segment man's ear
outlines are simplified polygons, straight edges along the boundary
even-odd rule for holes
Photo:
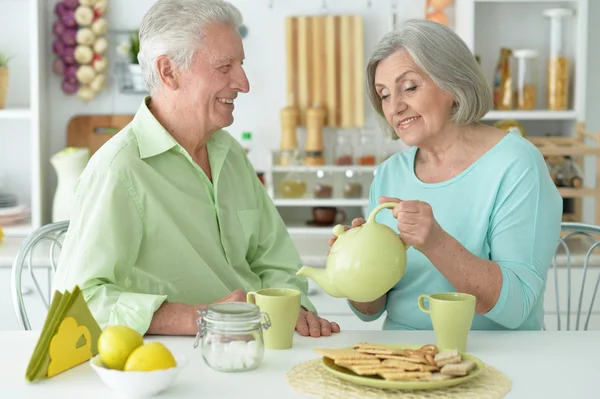
[[[162,85],[175,91],[178,87],[178,85],[176,69],[172,61],[166,56],[159,56],[156,61],[156,69],[160,80]]]

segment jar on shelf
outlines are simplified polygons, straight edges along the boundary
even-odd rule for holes
[[[539,54],[536,50],[522,49],[520,50],[514,50],[513,55],[517,61],[516,98],[517,108],[521,110],[531,110],[536,109],[538,84],[538,60]]]
[[[344,198],[351,199],[362,198],[363,187],[361,182],[360,175],[356,172],[352,170],[347,170],[345,173],[345,178],[343,194]]]
[[[315,198],[323,199],[332,198],[333,194],[333,179],[330,173],[327,173],[322,170],[318,170],[316,173],[316,182],[313,190],[313,194]]]
[[[283,198],[300,198],[304,196],[306,192],[307,187],[306,182],[302,179],[298,173],[294,172],[290,172],[283,180],[279,185],[279,192]]]
[[[550,19],[550,51],[547,69],[548,108],[551,110],[566,110],[568,106],[569,76],[569,61],[565,52],[563,33],[564,18],[568,17],[573,15],[573,10],[564,8],[546,9],[543,14]]]
[[[360,138],[360,142],[358,162],[359,165],[376,165],[376,158],[377,150],[374,136],[370,134],[363,133]]]
[[[354,158],[354,149],[352,144],[351,137],[341,132],[338,132],[337,137],[337,142],[335,148],[335,165],[353,165],[355,161]]]
[[[495,72],[494,83],[494,97],[493,95],[494,108],[498,110],[509,110],[513,108],[513,97],[512,80],[510,68],[510,57],[512,53],[512,50],[508,48],[501,48],[500,55]]]
[[[219,371],[232,372],[247,371],[255,369],[261,364],[264,354],[263,330],[268,329],[271,325],[269,317],[266,313],[261,313],[259,307],[253,304],[241,302],[232,302],[214,304],[198,311],[200,317],[197,319],[198,331],[194,344],[194,349],[201,343],[201,352],[205,363],[213,369]]]

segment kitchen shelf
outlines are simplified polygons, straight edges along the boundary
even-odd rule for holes
[[[8,107],[10,108],[0,109],[0,119],[28,119],[32,117],[32,113],[29,108],[23,107]]]
[[[314,227],[306,225],[287,225],[287,229],[290,234],[299,235],[332,235],[332,232],[334,225],[326,227]]]
[[[345,199],[341,198],[335,199],[323,199],[309,198],[287,199],[282,199],[273,199],[273,203],[277,206],[281,207],[285,206],[290,207],[330,206],[335,207],[359,207],[368,206],[370,200],[366,198],[354,199]]]
[[[378,166],[350,165],[333,165],[311,166],[296,165],[292,166],[273,165],[271,169],[273,173],[274,172],[283,172],[312,173],[319,171],[334,173],[343,173],[349,170],[357,172],[375,172]]]
[[[577,119],[577,113],[572,110],[561,111],[539,110],[533,110],[529,111],[521,110],[509,110],[507,111],[491,111],[483,117],[483,120],[516,120],[520,121],[527,120],[557,120],[573,121]]]
[[[25,237],[29,235],[34,229],[31,223],[31,220],[27,219],[23,223],[1,227],[6,237]]]

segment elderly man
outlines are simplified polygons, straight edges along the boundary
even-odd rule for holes
[[[143,18],[140,28],[139,62],[150,91],[131,123],[108,142],[93,156],[77,185],[76,200],[53,288],[63,290],[79,285],[90,308],[101,327],[114,324],[128,325],[143,334],[192,335],[196,333],[197,310],[214,302],[245,301],[245,292],[266,287],[296,288],[302,293],[302,306],[296,329],[301,334],[316,337],[339,331],[339,326],[318,317],[307,296],[307,280],[294,275],[300,265],[300,259],[281,219],[246,156],[244,149],[222,128],[232,124],[236,95],[249,92],[249,84],[243,68],[244,50],[237,28],[241,23],[241,14],[234,6],[222,0],[158,0]]]

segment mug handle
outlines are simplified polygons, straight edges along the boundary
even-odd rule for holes
[[[418,298],[418,306],[421,311],[425,313],[430,314],[430,309],[427,307],[426,309],[424,301],[426,299],[428,299],[428,303],[431,298],[430,295],[420,295]]]
[[[247,303],[254,304],[256,304],[255,299],[256,292],[248,292],[247,295]]]
[[[341,215],[341,217],[339,221],[336,221],[336,224],[342,224],[346,221],[347,217],[346,213],[345,211],[341,209],[337,209],[336,212],[336,217],[337,219],[338,215]]]

